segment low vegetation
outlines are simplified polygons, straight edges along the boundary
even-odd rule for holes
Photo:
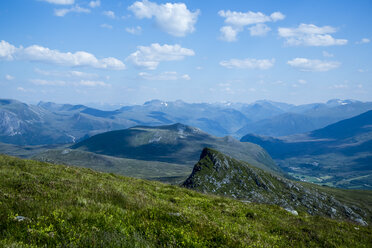
[[[297,216],[292,214],[277,206],[247,203],[232,199],[203,194],[180,187],[145,180],[129,178],[112,174],[102,173],[87,169],[69,166],[63,166],[28,160],[24,160],[0,155],[0,246],[11,247],[180,247],[350,247],[369,247],[372,242],[372,229],[346,222],[335,221],[327,218],[310,216],[302,212]]]

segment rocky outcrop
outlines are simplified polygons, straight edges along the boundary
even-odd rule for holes
[[[183,184],[184,187],[207,193],[211,193],[231,197],[245,201],[279,205],[291,213],[306,212],[311,215],[317,215],[326,216],[336,219],[347,219],[362,225],[367,225],[366,216],[365,211],[357,207],[346,205],[331,195],[311,186],[301,184],[262,170],[252,166],[245,162],[236,160],[213,149],[205,148],[201,154],[199,162],[195,165],[191,174]]]

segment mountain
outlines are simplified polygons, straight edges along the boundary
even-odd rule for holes
[[[219,137],[230,135],[240,137],[248,133],[253,133],[262,135],[279,136],[295,134],[314,130],[344,119],[352,117],[372,109],[372,103],[349,100],[332,100],[326,103],[307,104],[298,106],[284,103],[263,100],[252,103],[187,103],[180,100],[172,101],[151,100],[141,105],[124,106],[115,110],[102,110],[83,105],[61,104],[50,102],[41,102],[36,105],[26,104],[15,100],[5,99],[0,99],[0,142],[21,145],[38,145],[75,143],[99,133],[127,128],[139,125],[146,126],[155,126],[182,123],[199,128],[206,132]]]
[[[267,115],[267,117],[262,119],[251,121],[253,122],[248,123],[236,132],[236,136],[241,137],[247,134],[251,133],[259,135],[273,136],[276,137],[302,133],[311,131],[322,128],[333,123],[356,116],[372,109],[372,102],[363,102],[352,100],[344,100],[334,99],[324,103],[320,103],[308,104],[296,106],[292,105],[287,106],[286,108],[274,111],[272,116]]]
[[[315,188],[310,185],[300,184],[262,170],[252,166],[248,163],[236,160],[217,151],[206,147],[202,152],[199,161],[194,167],[192,173],[183,184],[184,187],[206,193],[210,193],[225,196],[229,196],[237,199],[246,200],[253,202],[278,205],[295,214],[299,211],[306,211],[308,214],[326,216],[339,219],[347,219],[363,225],[367,225],[367,221],[372,222],[372,212],[368,212],[368,219],[362,219],[367,216],[367,212],[358,207],[352,206],[348,206],[341,202],[332,195],[327,194],[322,188]]]
[[[258,146],[253,144],[240,142],[233,138],[228,136],[223,138],[219,138],[208,134],[199,129],[178,123],[178,124],[154,127],[138,126],[124,130],[112,131],[96,135],[74,145],[70,148],[112,156],[125,158],[181,164],[192,166],[198,161],[200,151],[205,147],[212,147],[225,152],[230,155],[249,162],[255,166],[266,169],[271,171],[280,172],[279,168],[275,165],[270,156],[265,150]]]
[[[372,230],[370,226],[365,227],[348,222],[338,221],[322,217],[314,217],[300,211],[297,216],[292,214],[277,206],[244,202],[233,199],[203,194],[180,187],[104,173],[78,167],[54,165],[0,155],[0,245],[5,247],[215,247],[368,247],[372,242]]]
[[[272,136],[284,136],[296,133],[306,132],[311,130],[315,130],[318,126],[318,125],[314,119],[305,115],[301,114],[293,113],[284,113],[273,117],[269,119],[265,119],[250,123],[246,125],[235,133],[239,136],[249,133]]]
[[[245,136],[240,140],[243,142],[252,142],[261,146],[269,152],[269,153],[283,169],[299,179],[311,181],[317,183],[340,187],[351,188],[363,188],[372,189],[372,169],[371,165],[372,159],[372,110],[352,118],[341,121],[320,129],[307,133],[279,138],[265,137],[249,134]]]
[[[25,104],[15,100],[1,99],[0,102],[0,142],[24,145],[36,145],[41,144],[64,143],[71,142],[71,137],[62,130],[51,128],[48,122],[52,119],[56,119],[57,117],[39,107]]]
[[[36,106],[27,104],[15,100],[3,99],[0,102],[0,142],[21,145],[37,145],[60,144],[72,143],[77,141],[87,135],[90,136],[97,133],[115,129],[125,128],[135,124],[126,120],[114,120],[110,118],[116,111],[105,111],[95,110],[82,105],[76,105],[48,103],[40,103]]]

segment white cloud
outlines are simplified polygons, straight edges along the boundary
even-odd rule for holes
[[[191,79],[189,75],[187,74],[180,75],[176,72],[165,72],[158,74],[152,74],[145,72],[140,72],[138,75],[142,78],[146,80],[165,81],[185,80],[189,80]]]
[[[307,81],[302,79],[299,79],[298,82],[300,84],[307,84]]]
[[[98,76],[98,74],[82,72],[83,71],[78,71],[74,70],[70,71],[47,71],[36,68],[35,71],[37,73],[44,76],[62,77],[73,78],[97,78]]]
[[[366,38],[361,39],[358,43],[357,41],[356,44],[365,44],[370,43],[370,39]]]
[[[143,29],[139,26],[134,27],[128,28],[127,26],[126,30],[125,28],[126,32],[136,35],[141,34],[142,30]]]
[[[250,35],[253,36],[263,36],[267,34],[271,29],[265,24],[259,23],[260,24],[256,24],[256,25],[249,28],[250,32]]]
[[[138,46],[137,48],[138,50],[130,55],[127,59],[133,62],[137,66],[144,67],[148,69],[152,70],[156,69],[160,62],[165,61],[174,61],[181,60],[185,58],[185,56],[193,56],[195,55],[194,51],[190,49],[184,48],[177,44],[175,45],[162,45],[155,43],[148,47],[144,46]]]
[[[55,16],[62,17],[71,12],[80,13],[90,13],[90,9],[83,8],[77,5],[76,6],[69,8],[59,9],[55,9],[54,12]]]
[[[110,18],[115,19],[116,17],[116,16],[114,12],[109,10],[110,11],[106,11],[102,12],[102,14]]]
[[[333,54],[326,52],[328,51],[323,51],[322,53],[324,57],[334,57],[334,55]]]
[[[280,12],[275,12],[270,15],[272,21],[275,22],[279,20],[281,20],[285,19],[285,15]]]
[[[9,60],[13,59],[37,62],[49,63],[56,64],[64,66],[86,66],[96,68],[116,70],[122,70],[126,68],[123,62],[115,58],[110,57],[101,59],[97,59],[94,55],[83,51],[79,51],[74,53],[68,52],[64,53],[57,50],[52,50],[48,48],[37,45],[33,45],[25,48],[21,47],[17,48],[5,41],[0,41],[0,58],[9,59]]]
[[[253,11],[245,12],[239,12],[227,10],[228,11],[221,10],[217,13],[226,20],[224,21],[227,25],[223,26],[220,30],[221,34],[221,38],[226,41],[236,41],[238,33],[243,31],[245,26],[253,25],[248,28],[252,36],[262,36],[269,32],[270,28],[264,23],[269,22],[275,22],[284,19],[285,17],[281,12],[275,12],[268,16],[260,12],[251,12]]]
[[[69,5],[74,4],[74,0],[39,0],[42,1],[54,4],[63,5]]]
[[[31,79],[30,82],[36,85],[42,85],[59,86],[63,86],[67,84],[65,81],[59,80],[52,80],[36,79]]]
[[[219,62],[221,66],[231,69],[233,68],[244,69],[258,69],[265,70],[270,68],[274,65],[275,61],[275,59],[255,59],[247,58],[242,60],[238,59],[232,59]]]
[[[302,71],[315,71],[322,72],[331,70],[337,68],[341,65],[341,63],[337,61],[330,61],[312,60],[304,58],[296,58],[287,62],[290,66],[294,67]]]
[[[106,83],[102,81],[86,80],[75,81],[75,82],[59,80],[55,80],[35,79],[31,79],[30,82],[36,85],[47,86],[76,86],[74,87],[81,86],[95,87],[97,86],[106,87],[110,87],[111,85]]]
[[[13,55],[14,55],[17,49],[16,47],[7,42],[3,40],[0,43],[0,59],[11,60],[13,59]]]
[[[100,27],[108,29],[112,29],[113,27],[111,25],[107,24],[101,24]]]
[[[105,87],[110,87],[111,85],[106,83],[102,81],[97,81],[85,80],[81,80],[78,84],[78,85],[92,87],[98,86]]]
[[[288,45],[292,45],[296,46],[300,45],[309,46],[323,46],[342,45],[346,45],[348,41],[345,39],[335,39],[329,34],[337,32],[334,27],[328,26],[319,27],[313,24],[305,24],[301,23],[297,28],[279,28],[278,30],[279,36],[285,38]]]
[[[91,8],[95,8],[100,6],[101,4],[100,0],[95,0],[97,1],[90,1],[89,5]]]
[[[171,3],[159,4],[146,0],[141,1],[137,1],[131,5],[128,9],[133,12],[136,17],[140,19],[148,18],[149,19],[154,18],[157,25],[161,29],[171,35],[179,37],[182,37],[189,33],[191,33],[195,30],[194,26],[197,21],[198,16],[200,11],[198,9],[194,12],[189,11],[184,3]]]
[[[5,79],[9,81],[13,80],[14,78],[14,77],[8,74],[6,76],[5,74]]]
[[[240,28],[235,28],[231,26],[224,26],[220,28],[221,35],[221,39],[229,42],[236,41],[238,33],[242,31],[242,29]]]

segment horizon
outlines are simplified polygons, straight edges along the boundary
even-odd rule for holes
[[[193,102],[185,101],[181,99],[177,99],[172,101],[165,101],[161,99],[152,99],[145,101],[141,103],[112,103],[92,102],[88,102],[84,103],[80,102],[64,102],[42,101],[43,100],[33,102],[33,101],[27,102],[29,101],[24,101],[20,99],[10,98],[0,98],[0,100],[13,100],[28,104],[29,105],[37,105],[43,103],[50,103],[62,105],[68,104],[73,105],[83,105],[87,107],[99,109],[100,105],[102,107],[101,110],[116,110],[118,106],[119,108],[127,106],[142,106],[147,104],[151,102],[158,101],[164,103],[172,103],[181,101],[186,104],[208,104],[212,105],[214,104],[218,105],[219,104],[225,104],[229,107],[229,104],[243,104],[250,105],[255,104],[261,102],[268,102],[273,103],[286,104],[290,105],[297,106],[312,104],[326,104],[332,101],[355,101],[365,103],[372,102],[370,101],[363,101],[355,99],[342,99],[336,98],[327,100],[322,102],[320,101],[316,102],[312,102],[300,104],[289,103],[287,102],[274,101],[267,99],[260,99],[255,101],[249,102],[232,101],[200,102]]]
[[[355,2],[346,0],[336,2],[329,0],[320,2],[298,1],[277,2],[272,0],[243,2],[235,0],[227,2],[215,2],[211,5],[203,1],[159,1],[41,0],[24,1],[15,0],[0,2],[0,98],[18,99],[23,102],[34,103],[38,101],[81,104],[118,104],[133,105],[156,99],[201,103],[231,102],[250,103],[263,99],[298,105],[319,102],[326,102],[331,99],[353,99],[361,101],[372,101],[372,63],[370,59],[372,32],[368,25],[372,22],[372,1]]]

